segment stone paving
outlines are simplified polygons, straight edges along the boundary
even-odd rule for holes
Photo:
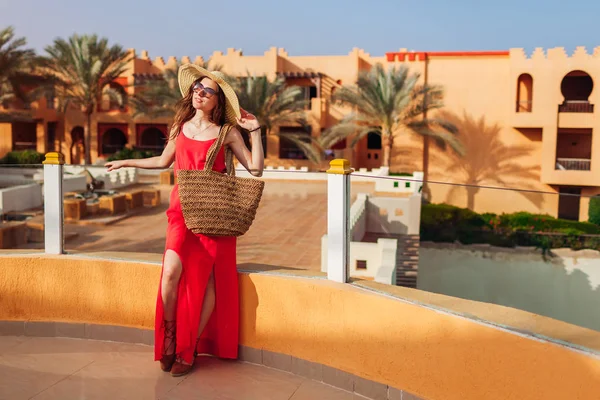
[[[264,194],[254,223],[248,233],[238,240],[238,264],[257,264],[320,271],[321,237],[326,233],[327,215],[327,181],[311,182],[267,181]],[[155,185],[161,189],[161,205],[140,215],[133,216],[112,225],[100,227],[71,225],[66,226],[69,232],[77,232],[78,236],[66,242],[67,251],[88,252],[108,251],[148,253],[161,254],[164,250],[167,221],[165,213],[173,186]],[[374,184],[354,183],[352,189],[352,197],[361,192],[372,193]]]
[[[213,399],[226,400],[308,400],[317,399],[340,400],[364,400],[364,397],[289,373],[239,361],[225,361],[210,357],[198,357],[193,369],[187,376],[175,378],[160,370],[158,363],[153,361],[153,350],[151,346],[77,339],[0,336],[0,400],[77,400],[81,399],[142,400],[158,399],[163,400],[209,400]]]

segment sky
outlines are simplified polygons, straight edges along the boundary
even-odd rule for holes
[[[149,51],[150,57],[210,56],[215,50],[225,52],[230,47],[242,50],[245,55],[261,55],[271,47],[285,48],[289,55],[345,55],[358,46],[375,57],[402,48],[419,51],[506,50],[513,47],[522,47],[530,54],[535,47],[565,47],[570,54],[578,46],[586,46],[589,52],[600,43],[600,31],[597,27],[600,10],[600,0],[579,0],[574,7],[564,0],[495,0],[430,0],[426,1],[384,0],[364,0],[351,7],[352,0],[279,0],[214,0],[210,1],[170,0],[0,0],[0,29],[12,25],[18,37],[26,37],[29,46],[40,52],[57,37],[65,38],[73,34],[95,33],[127,48]]]

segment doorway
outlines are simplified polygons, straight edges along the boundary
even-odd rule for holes
[[[559,194],[558,218],[563,219],[578,221],[580,213],[580,202],[582,189],[579,187],[559,187]]]

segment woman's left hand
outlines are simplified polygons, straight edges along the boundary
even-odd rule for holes
[[[251,131],[255,130],[260,127],[260,124],[257,119],[253,114],[247,112],[247,111],[240,107],[241,117],[242,118],[237,119],[237,122],[239,126],[246,130]]]

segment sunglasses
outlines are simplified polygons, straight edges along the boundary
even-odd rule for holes
[[[207,98],[209,98],[218,93],[213,89],[208,87],[204,87],[200,82],[197,82],[193,87],[193,91],[198,94],[202,95],[202,91]]]

